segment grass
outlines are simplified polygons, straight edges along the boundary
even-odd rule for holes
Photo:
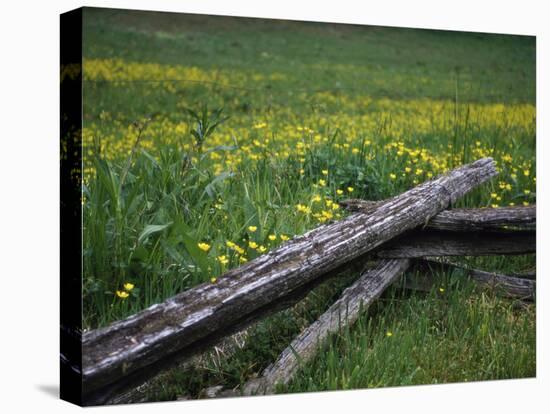
[[[321,346],[318,357],[302,367],[291,384],[278,387],[277,392],[305,392],[488,380],[529,377],[535,376],[535,322],[534,306],[520,307],[514,302],[500,299],[491,292],[481,290],[464,278],[462,272],[451,274],[436,274],[433,289],[428,293],[404,291],[397,285],[389,289],[376,304],[370,307],[351,328],[343,328]],[[318,317],[350,280],[349,276],[345,280],[335,281],[314,291],[303,304],[260,323],[251,330],[244,346],[236,346],[237,350],[227,354],[223,350],[209,354],[190,370],[171,370],[153,382],[148,392],[151,400],[171,400],[179,397],[196,398],[204,397],[204,390],[210,386],[223,385],[227,388],[237,387],[268,366],[299,332]]]
[[[489,155],[495,159],[500,173],[496,179],[465,196],[456,206],[483,207],[530,204],[536,202],[535,151],[535,41],[530,37],[317,24],[87,9],[84,14],[84,180],[83,201],[84,243],[84,324],[87,329],[99,328],[200,283],[214,283],[225,271],[270,250],[291,237],[345,215],[336,201],[351,197],[375,200],[395,195],[453,167]],[[395,287],[353,327],[330,339],[315,362],[304,367],[295,381],[279,391],[290,392],[534,376],[535,372],[534,305],[518,310],[512,302],[481,292],[450,274],[439,274],[446,293],[406,294]],[[269,364],[302,328],[316,318],[357,274],[321,287],[302,304],[260,323],[250,331],[250,339],[228,359],[208,354],[192,372],[169,371],[153,385],[150,399],[172,399],[180,395],[200,396],[200,390],[209,385],[237,386]],[[534,266],[534,256],[464,259],[481,268],[509,272]]]

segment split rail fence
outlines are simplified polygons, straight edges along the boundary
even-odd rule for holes
[[[535,300],[535,274],[518,274],[504,275],[474,269],[451,261],[446,257],[535,253],[536,206],[480,209],[451,209],[452,205],[469,191],[497,175],[494,161],[488,157],[458,168],[392,198],[376,202],[348,200],[341,205],[352,213],[342,220],[323,225],[303,235],[293,238],[274,250],[224,274],[217,283],[199,285],[109,326],[84,333],[82,345],[82,372],[84,404],[89,405],[137,401],[136,389],[164,370],[189,361],[225,338],[270,315],[297,303],[313,289],[328,279],[356,271],[360,276],[320,318],[298,335],[273,363],[260,376],[236,390],[223,390],[220,386],[206,393],[213,396],[264,394],[273,392],[277,384],[288,383],[301,364],[314,356],[320,341],[357,319],[361,310],[365,309],[413,265],[431,269],[435,267],[445,269],[460,268],[477,283],[495,288],[504,295],[526,301]],[[422,284],[405,277],[406,287],[418,289],[430,288],[429,270]]]

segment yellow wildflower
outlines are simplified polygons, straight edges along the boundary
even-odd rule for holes
[[[286,241],[289,240],[289,237],[283,234],[281,234],[280,237],[282,241]]]
[[[323,170],[321,171],[323,175],[327,176],[329,172],[328,170]]]
[[[126,282],[123,286],[127,291],[131,291],[134,287],[134,284],[130,283],[131,282]]]
[[[250,232],[256,232],[257,228],[256,226],[249,226],[248,229]]]
[[[198,243],[198,247],[202,250],[206,252],[210,249],[211,246],[209,244],[202,242],[200,243]]]
[[[129,294],[129,293],[125,291],[118,290],[117,289],[116,294],[119,298],[124,299],[128,298]]]
[[[347,187],[347,191],[350,193],[352,193],[354,190],[354,188],[352,187]]]
[[[218,256],[218,260],[222,265],[226,265],[229,261],[229,259],[224,255]]]
[[[256,249],[258,246],[259,245],[255,242],[254,241],[250,241],[249,243],[249,247],[253,249]]]
[[[338,195],[342,195],[343,194],[343,190],[339,189],[337,189],[336,192]]]

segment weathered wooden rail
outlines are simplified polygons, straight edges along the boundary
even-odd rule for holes
[[[536,238],[535,231],[516,231],[464,232],[419,230],[399,236],[377,249],[375,253],[379,258],[414,258],[430,256],[476,256],[509,255],[527,254],[536,252]]]
[[[299,334],[271,366],[266,369],[260,378],[252,380],[245,384],[241,391],[245,395],[273,393],[277,384],[287,384],[294,376],[300,366],[313,358],[316,353],[317,346],[332,333],[336,332],[344,326],[351,324],[359,317],[360,310],[365,309],[381,295],[386,288],[396,281],[399,276],[410,266],[410,261],[407,259],[381,260],[373,265],[369,265],[365,268],[357,281],[347,288],[336,302],[312,324]],[[229,392],[224,395],[229,396],[233,392]]]
[[[223,338],[272,313],[290,306],[300,300],[313,288],[328,278],[341,273],[362,268],[373,256],[383,258],[382,263],[408,263],[408,258],[438,255],[487,254],[516,254],[534,251],[534,209],[498,211],[491,209],[444,211],[468,191],[497,174],[492,159],[482,159],[418,186],[398,196],[357,211],[341,221],[321,226],[238,268],[229,271],[215,284],[202,284],[108,327],[85,333],[83,340],[82,374],[85,405],[116,402],[116,397],[178,361],[187,359]],[[371,301],[384,289],[391,277],[375,278],[367,271],[360,281],[372,290]],[[467,230],[479,233],[478,238],[472,242],[459,235]],[[513,232],[505,230],[504,226],[523,229]],[[491,229],[489,239],[485,239],[486,229]],[[337,309],[348,299],[343,298]]]
[[[496,272],[489,272],[473,268],[464,264],[456,263],[442,257],[432,258],[428,257],[416,261],[415,266],[428,271],[424,271],[418,278],[418,274],[414,279],[410,277],[405,279],[405,288],[428,291],[431,289],[433,282],[431,275],[434,270],[451,271],[456,269],[462,271],[468,277],[479,285],[490,288],[505,296],[526,301],[534,301],[536,294],[536,282],[532,279],[530,274],[525,277],[521,277],[517,274],[503,274]]]
[[[508,207],[492,208],[459,208],[442,211],[430,220],[422,229],[446,231],[458,231],[462,232],[467,231],[505,230],[509,229],[518,230],[534,230],[536,226],[536,205],[529,206]],[[349,211],[354,212],[370,212],[377,206],[385,201],[369,201],[357,199],[350,199],[340,202],[340,205]]]
[[[357,281],[345,290],[337,301],[313,323],[303,330],[279,356],[276,361],[265,369],[260,377],[249,380],[239,389],[233,390],[215,386],[204,392],[210,397],[227,397],[243,395],[272,394],[276,386],[288,384],[293,378],[301,366],[309,361],[315,356],[318,346],[330,335],[355,322],[359,316],[360,311],[368,308],[390,284],[394,283],[410,266],[436,268],[441,270],[458,269],[462,270],[477,284],[494,289],[508,297],[525,300],[535,300],[535,284],[533,280],[483,271],[439,258],[433,259],[428,258],[412,261],[408,259],[382,259],[377,262],[367,264]],[[433,280],[429,273],[425,273],[418,277],[405,276],[402,287],[415,290],[430,291],[433,286]]]

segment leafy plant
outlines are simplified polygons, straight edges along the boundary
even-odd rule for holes
[[[195,148],[199,155],[202,154],[203,145],[208,137],[213,134],[213,133],[218,126],[229,119],[229,116],[222,116],[223,108],[214,109],[213,111],[209,112],[206,103],[198,112],[186,107],[184,109],[187,114],[189,114],[192,120],[195,124],[194,128],[190,130],[191,135],[195,138]]]

